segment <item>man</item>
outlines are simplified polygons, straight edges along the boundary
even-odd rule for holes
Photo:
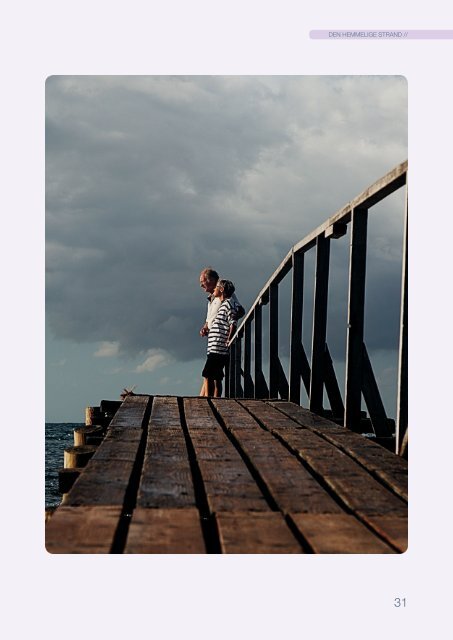
[[[219,309],[221,300],[213,295],[214,291],[219,280],[219,275],[213,268],[209,267],[202,270],[200,274],[200,287],[203,288],[208,295],[208,304],[206,320],[200,331],[200,336],[205,337],[207,336]],[[234,292],[230,300],[237,320],[241,318],[245,315],[245,310],[239,302]],[[208,396],[208,389],[204,379],[200,392],[200,396]]]

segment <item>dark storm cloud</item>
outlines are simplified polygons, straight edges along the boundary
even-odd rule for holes
[[[130,356],[152,349],[163,349],[179,360],[200,355],[196,336],[203,319],[205,299],[198,287],[199,270],[209,264],[236,282],[241,301],[248,306],[291,246],[406,156],[406,84],[402,78],[192,77],[52,77],[47,81],[46,98],[47,274],[47,317],[55,336],[82,342],[119,343],[119,352]],[[400,268],[394,258],[399,250],[395,205],[379,217],[374,230],[380,255],[374,265],[369,287],[384,291],[389,274]],[[374,321],[371,340],[376,348],[389,347],[390,339]],[[395,307],[396,291],[387,289],[387,309]],[[334,309],[342,304],[332,290],[331,299]]]

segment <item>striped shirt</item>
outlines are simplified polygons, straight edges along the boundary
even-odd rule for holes
[[[208,326],[208,329],[210,329],[219,309],[221,302],[220,298],[216,297],[212,294],[208,296],[208,304],[206,322]],[[233,293],[230,299],[233,309],[237,309],[240,305],[235,293]]]
[[[227,343],[230,326],[236,324],[234,308],[230,299],[225,299],[221,304],[209,331],[208,336],[207,353],[228,354],[228,350]]]

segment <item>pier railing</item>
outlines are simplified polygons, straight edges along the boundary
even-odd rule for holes
[[[363,432],[362,395],[366,406],[373,431],[377,438],[394,442],[395,451],[401,454],[407,440],[407,219],[407,160],[395,168],[360,194],[292,248],[264,286],[238,328],[232,341],[225,393],[226,397],[249,398],[282,398],[300,404],[302,383],[308,398],[308,409],[320,415],[328,415],[352,431]],[[364,340],[368,212],[371,208],[406,185],[402,259],[401,307],[399,337],[397,407],[395,419],[388,419]],[[340,390],[326,338],[327,328],[330,242],[347,234],[350,224],[350,232],[347,319],[345,323],[346,342],[344,392]],[[304,258],[311,248],[315,251],[313,314],[311,333],[311,358],[309,363],[302,341],[302,325],[304,301]],[[289,334],[290,338],[288,369],[285,373],[279,354],[279,284],[290,271],[292,275]],[[266,379],[263,367],[263,309],[268,306],[268,374]],[[323,407],[326,396],[330,405],[330,410]]]

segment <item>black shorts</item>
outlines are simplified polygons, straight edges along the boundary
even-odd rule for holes
[[[229,354],[220,354],[212,353],[207,355],[207,359],[204,367],[202,373],[202,377],[217,380],[222,380],[224,377],[224,372],[223,370],[225,366],[229,361]]]

